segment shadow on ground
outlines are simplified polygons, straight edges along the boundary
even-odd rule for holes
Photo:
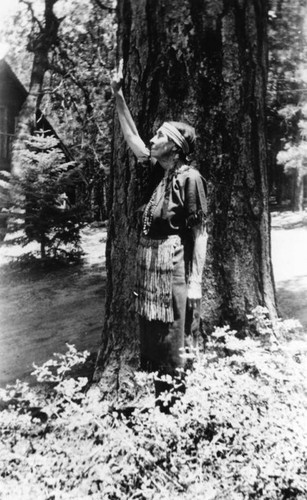
[[[12,272],[5,269],[4,259],[1,267],[1,258],[10,256],[0,254],[0,385],[4,386],[8,383],[12,383],[17,379],[27,379],[32,370],[33,361],[39,366],[52,357],[53,352],[66,352],[66,343],[73,344],[80,350],[88,350],[92,353],[91,361],[93,365],[93,353],[97,352],[100,342],[104,319],[105,293],[105,251],[106,231],[102,228],[87,228],[84,232],[82,238],[85,259],[83,264],[50,270],[42,269],[36,272]],[[302,215],[283,214],[273,217],[272,246],[272,256],[279,308],[282,317],[299,319],[307,332],[307,226],[303,224],[293,230],[293,224],[302,223]],[[283,224],[292,224],[292,229],[284,229]]]
[[[279,312],[283,318],[292,318],[299,319],[305,330],[307,330],[307,275],[303,276],[297,277],[295,279],[287,280],[278,283],[277,290]]]
[[[88,230],[84,237],[85,262],[79,265],[50,269],[38,268],[35,272],[27,270],[17,272],[6,265],[1,267],[0,302],[0,382],[1,386],[14,382],[17,378],[27,380],[33,368],[33,363],[40,365],[52,357],[54,352],[64,353],[67,349],[66,343],[75,345],[78,350],[88,350],[93,353],[98,351],[104,320],[105,288],[105,240],[100,230]]]

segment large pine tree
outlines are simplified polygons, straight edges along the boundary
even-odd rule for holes
[[[166,119],[187,121],[196,127],[198,139],[195,163],[208,182],[209,198],[209,248],[203,286],[202,319],[208,332],[215,325],[227,322],[236,328],[244,328],[247,313],[259,304],[268,307],[271,317],[275,317],[275,297],[271,268],[266,155],[265,96],[267,71],[266,0],[179,0],[175,2],[160,0],[120,0],[118,5],[119,27],[119,55],[124,57],[124,93],[140,133],[145,141],[149,140],[154,130]],[[116,119],[112,172],[109,235],[107,250],[108,273],[106,317],[101,349],[94,378],[110,386],[111,382],[121,387],[127,378],[127,370],[138,365],[138,335],[136,318],[133,312],[133,288],[137,239],[135,212],[139,203],[146,175],[137,165],[134,157],[128,152]]]

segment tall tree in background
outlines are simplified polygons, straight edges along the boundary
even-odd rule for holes
[[[43,97],[43,92],[42,92],[45,74],[49,66],[48,57],[51,48],[57,44],[57,35],[60,22],[54,13],[54,6],[58,0],[45,0],[43,20],[41,20],[35,15],[32,4],[25,0],[21,0],[22,3],[26,4],[31,12],[33,22],[32,29],[28,42],[28,50],[33,53],[33,63],[30,82],[29,93],[20,113],[18,125],[14,142],[11,163],[13,173],[17,175],[20,167],[20,157],[19,153],[23,148],[24,139],[27,134],[31,134],[36,129],[36,121],[39,115],[38,111]]]
[[[53,90],[50,94],[46,94],[44,104],[53,118],[56,129],[72,153],[74,158],[82,167],[82,176],[84,184],[84,195],[88,200],[96,217],[101,218],[106,218],[105,208],[106,204],[103,198],[105,194],[105,186],[110,163],[111,135],[111,128],[113,109],[110,87],[110,70],[114,68],[115,60],[116,30],[114,0],[106,0],[103,4],[94,0],[74,0],[64,3],[60,0],[59,4],[60,10],[65,16],[59,30],[59,44],[53,49],[50,64],[51,75],[50,86]]]
[[[301,121],[306,119],[307,83],[307,67],[306,63],[307,51],[307,29],[306,22],[307,6],[305,0],[270,0],[269,23],[269,64],[268,87],[268,139],[270,188],[278,204],[290,199],[292,210],[299,210],[303,209],[303,191],[304,187],[303,178],[306,174],[305,168],[300,159],[304,157],[305,140],[302,131]],[[283,169],[277,159],[285,158],[284,154],[278,157],[278,153],[285,148],[292,148],[291,164]],[[294,154],[295,150],[299,155]]]
[[[106,187],[110,162],[111,127],[113,108],[109,83],[110,69],[114,68],[115,49],[116,43],[115,0],[106,0],[102,3],[98,0],[58,0],[54,6],[54,15],[60,20],[55,43],[49,47],[44,76],[44,83],[41,87],[39,105],[41,110],[51,123],[79,167],[79,181],[78,198],[87,204],[93,218],[106,218]],[[34,46],[31,39],[36,39],[44,25],[42,8],[45,0],[23,0],[14,17],[8,21],[0,36],[0,40],[8,43],[10,47],[7,60],[26,88],[30,88],[30,67],[32,63]],[[29,112],[29,116],[33,121],[33,114]],[[30,41],[26,50],[28,37]],[[34,99],[37,93],[33,90]],[[31,124],[26,121],[26,127]]]
[[[118,6],[118,52],[124,59],[124,92],[141,136],[148,142],[154,130],[166,119],[186,121],[196,126],[198,140],[195,163],[209,183],[209,247],[203,289],[202,319],[208,332],[214,325],[228,323],[237,328],[244,329],[247,313],[260,304],[268,308],[272,317],[276,314],[274,289],[271,270],[267,174],[266,169],[265,96],[267,72],[266,0],[214,0],[165,2],[161,0],[120,0]],[[107,250],[108,276],[106,318],[101,350],[97,364],[95,379],[99,380],[104,369],[108,368],[101,380],[101,385],[115,383],[121,388],[127,378],[127,370],[138,364],[138,339],[136,319],[133,310],[133,289],[137,235],[135,213],[140,201],[145,174],[137,165],[134,157],[127,150],[116,120],[111,181],[109,236]]]

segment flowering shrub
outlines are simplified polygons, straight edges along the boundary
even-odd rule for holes
[[[228,327],[216,329],[204,354],[199,354],[195,357],[193,369],[185,372],[186,390],[167,414],[160,411],[153,403],[153,385],[154,375],[141,372],[134,374],[138,395],[138,404],[130,414],[112,402],[100,400],[98,391],[83,391],[88,379],[67,377],[68,369],[86,358],[86,353],[78,353],[71,345],[66,355],[60,355],[35,370],[36,377],[45,383],[51,381],[47,391],[19,382],[1,392],[4,407],[0,414],[0,499],[45,500],[151,499],[216,500],[303,500],[307,497],[306,452],[307,448],[305,371],[306,367],[306,343],[300,341],[293,350],[290,343],[282,340],[277,342],[270,325],[265,325],[265,332],[259,335],[255,330],[253,336],[241,341]],[[271,336],[271,343],[263,342],[262,334]]]

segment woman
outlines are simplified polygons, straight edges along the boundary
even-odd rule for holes
[[[155,164],[155,168],[162,167],[164,174],[162,179],[153,191],[151,197],[143,211],[141,232],[137,256],[137,272],[135,293],[136,299],[136,309],[140,318],[141,348],[141,367],[145,369],[173,376],[178,375],[178,369],[184,366],[183,350],[187,345],[191,345],[193,337],[192,326],[199,313],[201,294],[202,273],[205,261],[207,237],[205,226],[206,210],[206,190],[204,181],[198,171],[187,164],[187,156],[193,152],[195,140],[195,128],[180,122],[164,122],[150,141],[150,148],[146,147],[139,135],[122,93],[122,69],[118,70],[111,83],[121,127],[126,141],[140,162]],[[156,384],[157,393],[166,388],[165,383]]]

